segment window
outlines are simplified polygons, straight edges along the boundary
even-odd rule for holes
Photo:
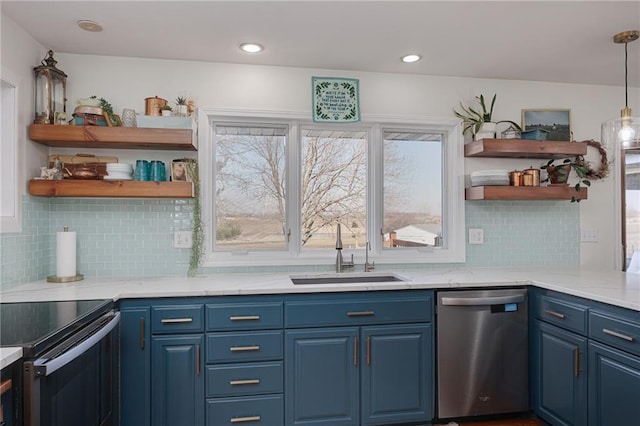
[[[0,82],[1,86],[1,105],[0,110],[1,117],[0,126],[1,130],[0,159],[0,232],[21,232],[21,208],[19,196],[18,175],[17,110],[17,86],[6,78],[7,73],[3,69],[3,78]]]
[[[636,272],[640,272],[640,150],[627,150],[623,152],[625,161],[624,169],[623,190],[623,195],[622,199],[624,208],[623,235],[624,260],[625,270],[632,270]]]
[[[371,246],[370,258],[379,263],[435,263],[464,261],[464,215],[462,139],[458,120],[422,120],[379,117],[352,124],[312,124],[306,115],[203,108],[200,114],[199,147],[204,215],[208,217],[206,266],[235,265],[310,265],[333,262],[335,258],[336,225],[341,224],[344,255],[354,254],[356,263],[363,263],[367,241]]]

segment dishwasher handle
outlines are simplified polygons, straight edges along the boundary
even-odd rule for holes
[[[518,303],[524,302],[525,296],[524,294],[517,294],[519,295],[501,296],[479,297],[442,297],[441,301],[442,305],[451,306],[479,306],[505,304]]]

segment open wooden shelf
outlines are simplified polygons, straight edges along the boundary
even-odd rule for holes
[[[465,199],[468,200],[571,200],[573,196],[578,200],[587,199],[588,193],[587,188],[582,187],[579,192],[575,190],[574,186],[553,186],[535,187],[513,186],[478,186],[465,189]]]
[[[465,157],[517,158],[556,159],[572,157],[586,154],[587,150],[587,144],[583,142],[549,141],[523,140],[521,139],[483,139],[470,142],[464,145]]]
[[[63,180],[48,180],[30,179],[29,184],[29,194],[36,196],[59,197],[102,197],[125,198],[194,198],[192,182],[166,182],[144,181],[118,181],[69,179]]]
[[[44,145],[56,147],[70,147],[120,149],[186,150],[193,151],[197,150],[193,140],[193,131],[188,129],[149,128],[129,127],[83,126],[58,125],[33,124],[28,127],[30,140]]]

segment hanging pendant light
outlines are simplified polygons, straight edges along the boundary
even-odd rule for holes
[[[627,44],[640,38],[640,31],[636,30],[622,32],[617,34],[613,38],[614,43],[619,44],[625,43],[625,107],[621,111],[621,117],[617,119],[612,119],[602,123],[601,129],[602,133],[602,141],[605,147],[615,149],[631,149],[640,148],[640,117],[632,117],[632,111],[628,105],[628,59]]]

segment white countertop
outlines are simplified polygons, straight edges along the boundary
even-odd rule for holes
[[[129,278],[88,278],[82,281],[62,284],[49,283],[44,280],[21,285],[0,293],[1,303],[42,301],[109,299],[204,296],[278,294],[423,289],[447,289],[467,287],[494,287],[514,285],[532,285],[630,309],[640,312],[640,274],[629,274],[578,267],[529,267],[525,268],[458,268],[370,272],[366,274],[347,272],[340,275],[351,275],[355,274],[371,276],[392,273],[403,278],[404,282],[344,284],[293,285],[289,276],[336,276],[330,273],[217,274],[190,278],[183,277]],[[1,348],[0,363],[3,367],[20,358],[21,348]]]

